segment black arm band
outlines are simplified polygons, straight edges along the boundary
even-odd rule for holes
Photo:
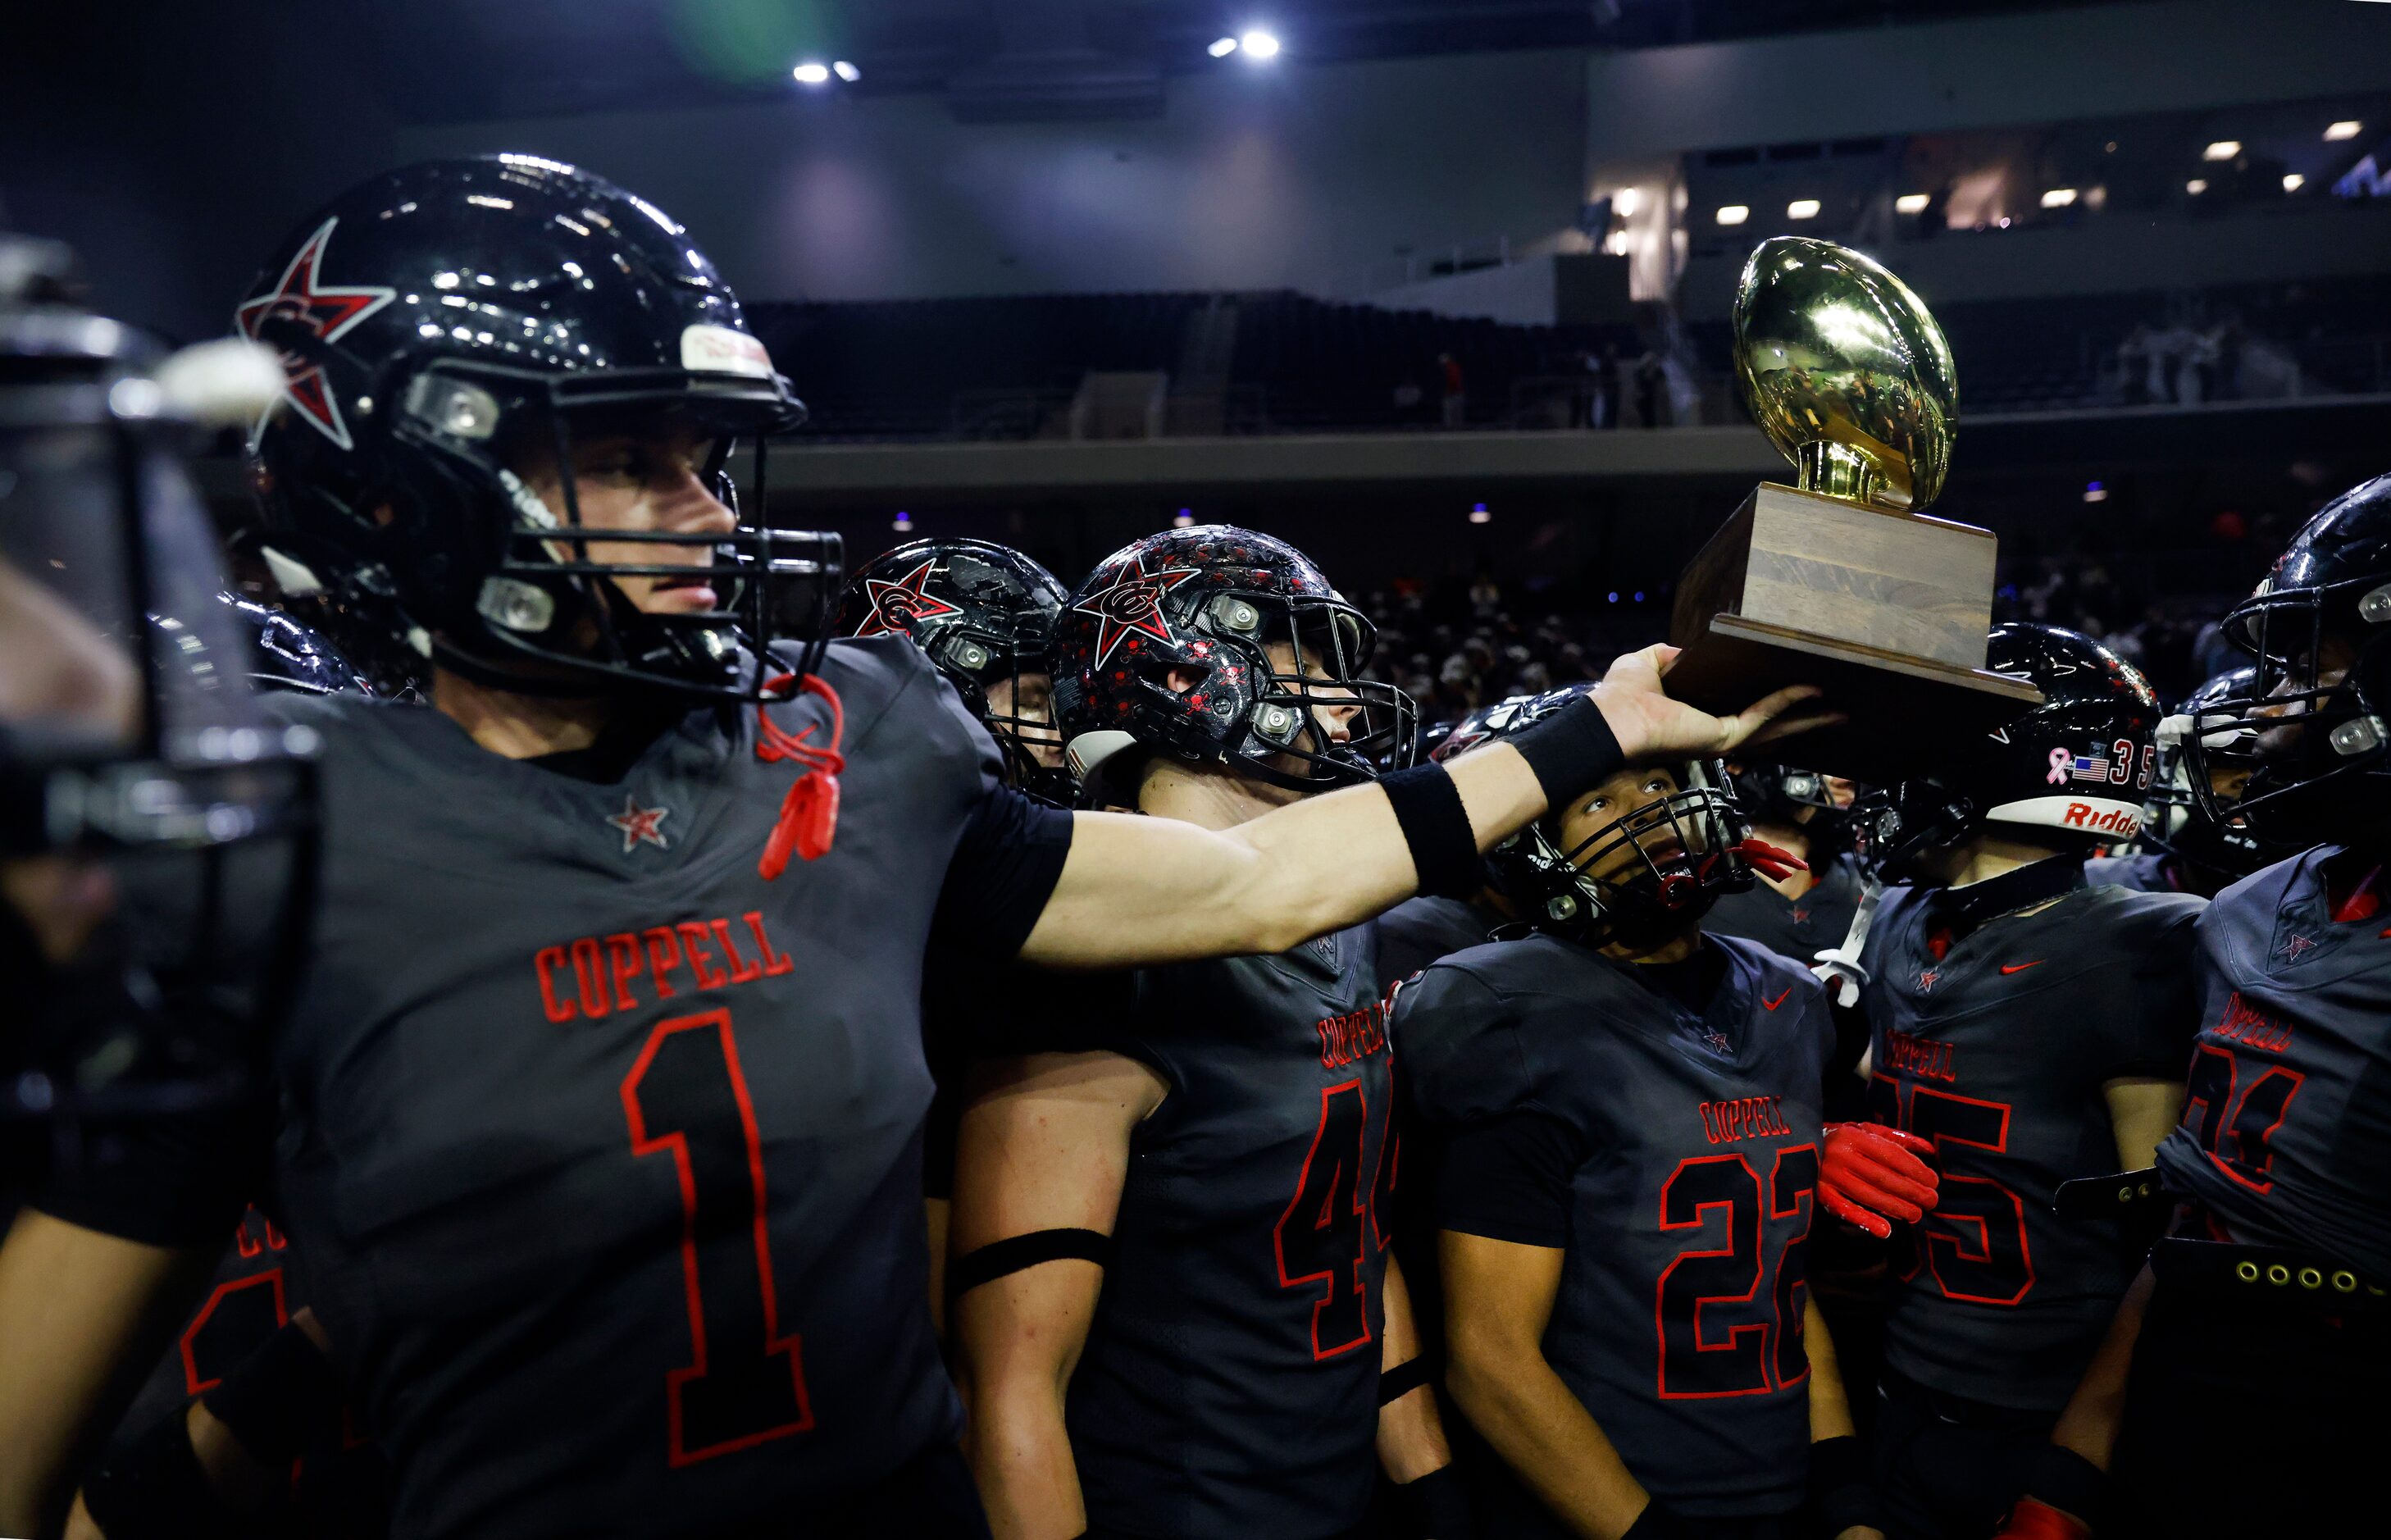
[[[1054,1228],[1009,1237],[977,1249],[954,1261],[949,1271],[948,1285],[950,1296],[956,1296],[994,1279],[1053,1260],[1071,1258],[1106,1266],[1113,1240],[1101,1232],[1081,1228]]]
[[[342,1399],[340,1381],[334,1368],[301,1326],[284,1326],[201,1397],[203,1403],[252,1458],[269,1469],[300,1457],[324,1430],[341,1427]]]
[[[225,1508],[191,1445],[187,1429],[187,1403],[112,1454],[84,1482],[82,1493],[90,1518],[110,1540],[231,1540],[252,1529]]]
[[[1412,1525],[1412,1533],[1423,1540],[1467,1540],[1472,1532],[1471,1510],[1467,1490],[1454,1464],[1450,1464],[1394,1488],[1397,1500]]]
[[[1429,1358],[1423,1353],[1384,1371],[1379,1380],[1378,1404],[1384,1406],[1432,1380],[1433,1371]]]
[[[1452,898],[1473,898],[1486,886],[1486,869],[1479,852],[1476,836],[1459,794],[1444,766],[1432,764],[1401,770],[1378,779],[1404,835],[1415,864],[1420,894]]]
[[[1880,1527],[1868,1457],[1861,1440],[1849,1434],[1814,1442],[1810,1446],[1810,1494],[1818,1534],[1832,1537],[1854,1526]]]
[[[1584,696],[1506,739],[1526,759],[1544,789],[1550,811],[1559,813],[1566,802],[1605,782],[1625,766],[1625,757],[1611,729],[1591,696]]]
[[[2090,1524],[2099,1521],[2108,1477],[2100,1468],[2075,1451],[2055,1444],[2046,1444],[2035,1452],[2027,1460],[2023,1493]]]

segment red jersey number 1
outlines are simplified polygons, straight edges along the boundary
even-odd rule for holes
[[[761,1145],[727,1009],[659,1022],[620,1089],[635,1156],[671,1155],[683,1207],[681,1261],[693,1362],[666,1376],[669,1463],[676,1468],[808,1430],[812,1423],[795,1333],[783,1334],[779,1321],[769,1241]]]

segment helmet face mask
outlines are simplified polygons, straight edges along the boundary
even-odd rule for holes
[[[149,354],[115,324],[71,311],[61,301],[0,289],[0,964],[18,988],[0,1034],[0,1124],[38,1119],[56,1160],[81,1158],[85,1124],[213,1107],[252,1091],[244,1056],[286,1002],[305,940],[314,855],[313,733],[278,725],[259,710],[249,687],[254,654],[226,605],[212,529],[181,463],[187,430],[144,370]],[[19,278],[19,252],[0,249],[0,272]],[[242,904],[221,901],[237,861]]]
[[[2217,705],[2253,697],[2256,670],[2245,667],[2216,677],[2196,689],[2163,725],[2141,843],[2185,864],[2234,877],[2245,876],[2294,852],[2294,848],[2239,825],[2220,823],[2211,810],[2238,800],[2248,781],[2248,768],[2231,763],[2237,750],[2229,738],[2247,734],[2237,716],[2229,726]],[[2205,720],[2204,731],[2216,741],[2222,757],[2204,757],[2196,767],[2184,738],[2194,719]],[[2195,768],[2206,785],[2195,789]]]
[[[355,188],[302,228],[238,311],[242,330],[280,351],[291,386],[252,439],[267,520],[261,546],[286,594],[320,600],[352,648],[370,655],[369,638],[496,687],[541,695],[655,692],[736,703],[767,698],[781,666],[766,654],[776,625],[801,611],[792,591],[809,583],[815,619],[826,614],[841,562],[836,535],[760,529],[719,518],[668,527],[610,527],[583,506],[588,444],[615,438],[690,457],[700,482],[729,508],[727,465],[737,443],[753,440],[760,498],[766,435],[796,425],[804,414],[706,259],[653,206],[574,169],[519,156],[409,167]],[[633,602],[625,581],[651,589],[706,587],[717,600],[705,608]]]
[[[2391,573],[2355,580],[2270,591],[2268,586],[2227,615],[2224,634],[2255,660],[2244,691],[2191,706],[2169,727],[2180,741],[2191,790],[2205,818],[2224,835],[2288,851],[2322,839],[2391,836],[2384,777],[2391,763]]]

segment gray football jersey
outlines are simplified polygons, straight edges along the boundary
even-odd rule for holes
[[[2339,850],[2322,847],[2256,873],[2219,894],[2198,922],[2199,1029],[2183,1123],[2161,1145],[2157,1161],[2169,1189],[2193,1197],[2242,1241],[2298,1248],[2328,1262],[2346,1262],[2378,1286],[2391,1282],[2391,912],[2335,920],[2321,869]]]
[[[1402,1057],[1405,1094],[1427,1129],[1445,1137],[1525,1115],[1559,1119],[1576,1153],[1563,1275],[1544,1343],[1544,1357],[1596,1418],[1638,1481],[1674,1511],[1701,1518],[1784,1514],[1801,1507],[1808,1471],[1806,1254],[1819,1152],[1821,1077],[1833,1035],[1821,984],[1805,970],[1750,942],[1712,938],[1725,961],[1725,979],[1702,1015],[1638,980],[1639,969],[1568,941],[1541,934],[1450,956],[1396,992],[1392,1028]],[[1516,1522],[1537,1533],[1561,1533],[1546,1515],[1522,1510]]]
[[[1815,962],[1819,951],[1840,946],[1845,939],[1864,886],[1856,856],[1843,855],[1823,865],[1813,886],[1796,899],[1786,899],[1764,882],[1756,881],[1751,890],[1721,896],[1704,918],[1702,927],[1706,935],[1737,937],[1757,943],[1806,966]]]
[[[1942,1173],[1938,1208],[1918,1226],[1903,1228],[1886,1329],[1886,1363],[1933,1390],[1997,1406],[2055,1414],[2072,1392],[2139,1260],[2115,1224],[2054,1215],[2051,1197],[2061,1183],[2115,1171],[2120,1158],[2102,1087],[2111,1079],[2180,1077],[2196,1025],[2191,993],[2192,931],[2201,899],[2079,885],[2039,910],[1997,916],[1955,940],[1944,924],[1944,891],[1898,886],[1886,892],[1868,938],[1862,1004],[1870,1027],[1872,1117],[1934,1142]]]
[[[756,865],[798,766],[757,758],[754,711],[696,711],[662,733],[614,784],[594,784],[485,753],[437,711],[342,697],[274,702],[280,715],[320,730],[326,831],[319,914],[297,1008],[274,1054],[284,1108],[278,1175],[296,1265],[370,1429],[398,1467],[398,1534],[668,1534],[697,1524],[752,1523],[867,1484],[955,1432],[958,1413],[927,1318],[919,1138],[930,1092],[919,1016],[924,949],[951,856],[996,781],[989,740],[912,644],[892,638],[832,644],[821,670],[844,700],[846,763],[833,848],[768,882]],[[769,709],[785,731],[826,739],[828,708],[812,696]]]

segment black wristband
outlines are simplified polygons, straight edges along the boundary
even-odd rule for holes
[[[2047,1444],[2035,1451],[2026,1463],[2023,1493],[2090,1524],[2098,1521],[2108,1478],[2100,1469],[2077,1452],[2057,1444]]]
[[[1677,1517],[1666,1510],[1657,1499],[1652,1499],[1624,1534],[1621,1540],[1693,1540],[1689,1530]]]
[[[256,1462],[270,1469],[301,1457],[322,1432],[341,1426],[342,1400],[339,1375],[300,1326],[284,1326],[201,1397],[204,1405]]]
[[[119,1449],[84,1480],[81,1492],[90,1519],[111,1540],[234,1540],[252,1528],[226,1510],[191,1445],[187,1426],[187,1404],[181,1404],[170,1415]]]
[[[1814,1442],[1810,1446],[1809,1493],[1818,1533],[1830,1538],[1855,1526],[1880,1528],[1867,1450],[1858,1437],[1844,1435]]]
[[[1417,874],[1417,891],[1424,895],[1454,898],[1473,898],[1487,885],[1487,872],[1478,848],[1476,835],[1456,787],[1443,766],[1432,764],[1394,772],[1378,779],[1406,840]]]
[[[1625,755],[1594,698],[1584,695],[1506,739],[1526,758],[1544,791],[1549,810],[1557,815],[1567,801],[1606,781],[1625,766]]]
[[[1394,1488],[1397,1498],[1412,1526],[1412,1533],[1422,1540],[1467,1540],[1472,1534],[1471,1509],[1467,1490],[1454,1465],[1449,1463],[1433,1471]]]

